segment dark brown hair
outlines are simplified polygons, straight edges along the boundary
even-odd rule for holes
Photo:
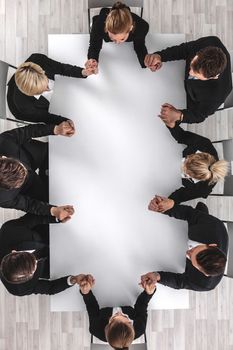
[[[110,345],[111,346],[116,350],[124,349],[124,350],[128,349],[128,348],[133,341],[135,336],[134,328],[133,327],[130,323],[126,323],[118,321],[113,321],[108,324],[105,328],[105,335],[107,340]]]
[[[223,274],[225,269],[226,261],[227,261],[226,256],[218,247],[209,246],[208,248],[199,252],[196,256],[196,260],[199,266],[202,268],[203,272],[210,276],[217,276]]]
[[[18,160],[11,158],[4,158],[0,157],[0,188],[7,189],[7,190],[21,187],[25,180],[27,174],[27,170]]]
[[[106,19],[105,24],[105,32],[109,32],[115,34],[126,33],[130,32],[131,29],[133,25],[134,25],[132,16],[129,7],[119,1],[113,5],[113,6]]]
[[[1,273],[5,280],[11,283],[23,283],[29,280],[33,277],[33,272],[35,268],[36,260],[35,256],[31,253],[27,252],[13,252],[3,257],[1,264]]]
[[[216,47],[213,47],[209,46],[211,47],[206,47],[197,52],[196,56],[198,56],[191,64],[191,68],[192,68],[194,72],[198,72],[203,74],[205,78],[209,79],[209,78],[217,76],[217,75],[222,73],[226,67],[227,63],[227,59],[225,53],[220,48]]]

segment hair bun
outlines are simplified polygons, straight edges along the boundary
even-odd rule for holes
[[[128,6],[124,4],[120,1],[118,1],[112,6],[112,10],[118,10],[128,8]]]

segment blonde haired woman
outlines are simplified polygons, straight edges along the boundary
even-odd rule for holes
[[[8,88],[7,99],[9,108],[12,114],[18,119],[33,122],[43,122],[49,124],[57,124],[70,119],[54,114],[48,112],[49,105],[53,90],[53,86],[56,74],[66,76],[80,78],[84,78],[93,73],[90,69],[85,69],[68,64],[64,64],[53,60],[42,54],[34,53],[22,64],[18,68],[8,84]],[[73,123],[70,120],[70,122],[73,127]]]
[[[118,44],[125,42],[133,42],[136,53],[140,64],[142,68],[145,68],[144,59],[147,53],[147,49],[145,45],[145,38],[149,29],[148,23],[140,17],[130,11],[130,8],[118,0],[111,9],[107,8],[102,8],[98,16],[94,16],[90,39],[88,54],[88,60],[86,63],[86,67],[95,68],[97,73],[98,68],[99,54],[102,48],[103,39],[107,43],[112,41]]]
[[[89,318],[90,328],[89,326],[90,333],[101,340],[110,344],[115,350],[123,349],[127,350],[135,338],[136,339],[145,333],[147,320],[147,308],[149,302],[156,290],[156,284],[149,281],[141,283],[144,290],[138,297],[134,306],[135,307],[127,306],[115,308],[111,307],[107,307],[100,309],[97,301],[91,290],[94,284],[94,278],[90,275],[83,275],[82,279],[79,274],[79,281],[77,282],[80,286],[80,292],[86,305]]]
[[[168,128],[171,134],[178,143],[183,144],[188,146],[183,151],[183,157],[181,169],[182,169],[182,186],[167,197],[172,200],[162,202],[159,206],[159,211],[163,212],[172,208],[176,204],[197,198],[207,198],[212,191],[217,182],[223,180],[228,172],[228,162],[224,160],[219,160],[217,152],[211,141],[209,139],[191,132],[183,130],[179,125],[176,125],[172,128]]]

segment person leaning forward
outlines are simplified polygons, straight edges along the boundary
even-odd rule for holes
[[[61,63],[51,59],[45,55],[37,53],[34,53],[22,64],[18,68],[8,84],[7,100],[9,108],[12,114],[18,119],[30,122],[43,122],[49,124],[58,124],[69,119],[49,112],[49,106],[53,90],[55,75],[67,76],[77,78],[85,78],[94,73],[89,69],[84,69],[73,65]]]
[[[165,122],[169,126],[173,127],[174,122],[193,123],[199,123],[215,112],[226,99],[232,89],[232,83],[231,62],[229,53],[219,38],[214,36],[208,36],[176,46],[170,47],[152,54],[148,54],[145,58],[145,65],[152,71],[156,71],[161,68],[163,62],[179,60],[186,60],[184,85],[186,91],[187,109],[179,109],[168,103],[164,103],[161,108],[160,116]]]
[[[228,234],[224,224],[217,218],[209,214],[207,206],[203,203],[199,202],[195,209],[190,206],[184,205],[176,205],[171,209],[164,213],[179,220],[184,220],[188,222],[188,249],[186,253],[186,264],[184,273],[178,273],[161,271],[155,272],[149,272],[141,277],[142,283],[144,283],[148,280],[152,283],[159,283],[177,289],[186,289],[198,291],[208,291],[214,289],[219,283],[223,277],[227,259],[228,243]],[[149,203],[149,209],[158,213],[161,202],[172,200],[167,198],[157,196]]]
[[[48,243],[49,237],[49,223],[55,223],[55,218],[48,216],[41,216],[30,214],[27,214],[17,219],[9,221],[3,224],[0,230],[0,274],[1,280],[8,292],[14,295],[19,296],[34,294],[47,294],[51,295],[61,292],[66,289],[77,283],[77,276],[67,276],[51,280],[49,276],[49,247]]]
[[[52,215],[63,221],[69,219],[73,212],[73,208],[69,206],[58,207],[48,204],[48,177],[46,173],[48,170],[48,144],[32,138],[51,135],[55,135],[72,136],[74,132],[73,129],[68,122],[63,122],[59,125],[54,125],[36,124],[10,130],[0,133],[0,207],[17,209],[39,215]],[[35,172],[39,168],[39,175]]]

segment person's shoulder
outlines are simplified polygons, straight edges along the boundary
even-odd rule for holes
[[[219,37],[215,36],[205,36],[207,37],[202,37],[194,41],[195,45],[200,46],[200,49],[209,46],[213,46],[221,48],[225,48],[225,47]]]
[[[105,21],[105,19],[109,13],[110,12],[110,8],[101,8],[100,12],[99,13],[99,19],[104,19]]]
[[[31,54],[27,60],[24,62],[30,62],[37,63],[39,61],[44,60],[49,58],[44,54],[38,53],[34,53],[32,54]]]
[[[148,32],[149,28],[149,26],[148,22],[147,22],[142,18],[136,14],[132,12],[131,13],[135,27],[135,33],[139,33]]]

